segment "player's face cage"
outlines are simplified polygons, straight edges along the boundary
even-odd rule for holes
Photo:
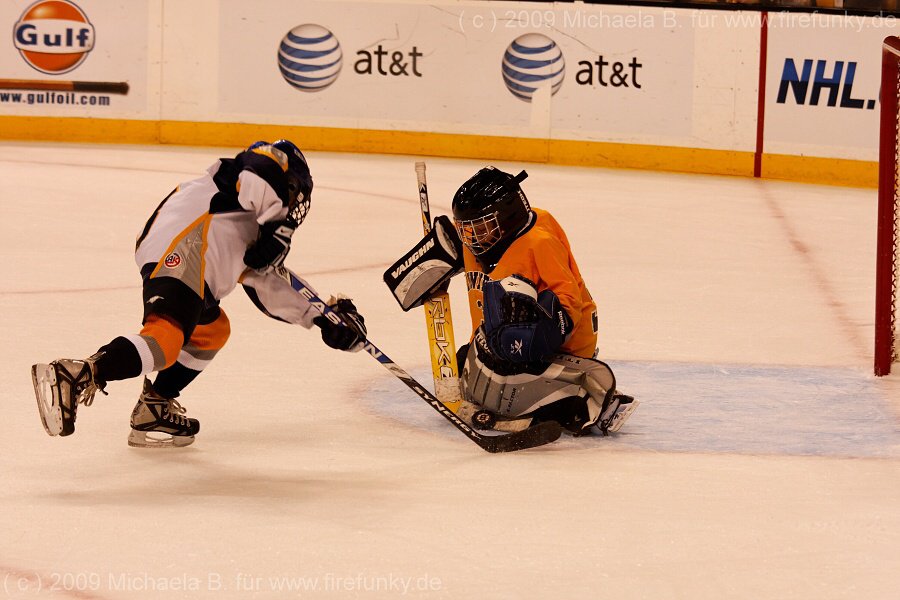
[[[502,233],[498,218],[498,212],[475,219],[455,222],[455,226],[462,243],[476,256],[486,252],[501,239]]]
[[[297,225],[302,224],[306,217],[310,208],[311,200],[300,188],[299,181],[293,176],[288,176],[289,194],[292,199],[288,208],[288,215]]]

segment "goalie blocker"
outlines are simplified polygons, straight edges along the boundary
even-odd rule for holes
[[[452,277],[463,270],[462,244],[454,227],[449,218],[443,215],[435,218],[433,227],[430,232],[407,253],[384,272],[383,279],[401,307],[405,312],[422,305],[425,299],[444,287]]]

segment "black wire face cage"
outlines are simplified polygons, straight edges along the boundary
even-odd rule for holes
[[[476,256],[483,254],[501,240],[502,230],[499,223],[498,212],[494,212],[489,215],[474,219],[455,222],[455,226],[462,243]]]
[[[305,219],[309,211],[311,203],[310,198],[305,196],[302,191],[298,191],[297,195],[291,202],[288,209],[288,218],[299,226]]]
[[[299,226],[306,217],[309,211],[311,203],[310,195],[304,193],[300,180],[294,173],[288,172],[288,193],[290,200],[288,207],[288,218],[293,221]]]

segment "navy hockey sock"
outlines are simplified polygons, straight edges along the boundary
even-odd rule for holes
[[[153,384],[153,389],[160,395],[169,399],[176,398],[184,388],[192,382],[201,372],[189,368],[177,362],[170,367],[159,372]]]
[[[99,358],[95,361],[96,379],[102,382],[130,379],[139,376],[142,371],[142,359],[135,345],[128,339],[120,336],[98,349]]]

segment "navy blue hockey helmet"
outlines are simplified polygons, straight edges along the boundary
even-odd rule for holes
[[[289,204],[288,216],[299,225],[305,218],[310,208],[313,183],[308,165],[304,155],[294,143],[285,139],[280,139],[274,142],[258,141],[251,145],[247,150],[252,150],[267,146],[277,151],[271,153],[284,170],[287,177]]]
[[[289,194],[292,200],[289,206],[289,217],[299,225],[305,219],[310,207],[313,183],[307,162],[303,154],[295,144],[285,139],[281,139],[272,143],[272,146],[285,154],[288,160],[288,166],[287,170]]]
[[[459,188],[452,201],[452,210],[456,228],[462,241],[475,256],[483,254],[500,241],[515,235],[528,223],[530,216],[530,206],[526,197],[519,184],[528,176],[524,170],[515,176],[490,166],[480,170]]]

